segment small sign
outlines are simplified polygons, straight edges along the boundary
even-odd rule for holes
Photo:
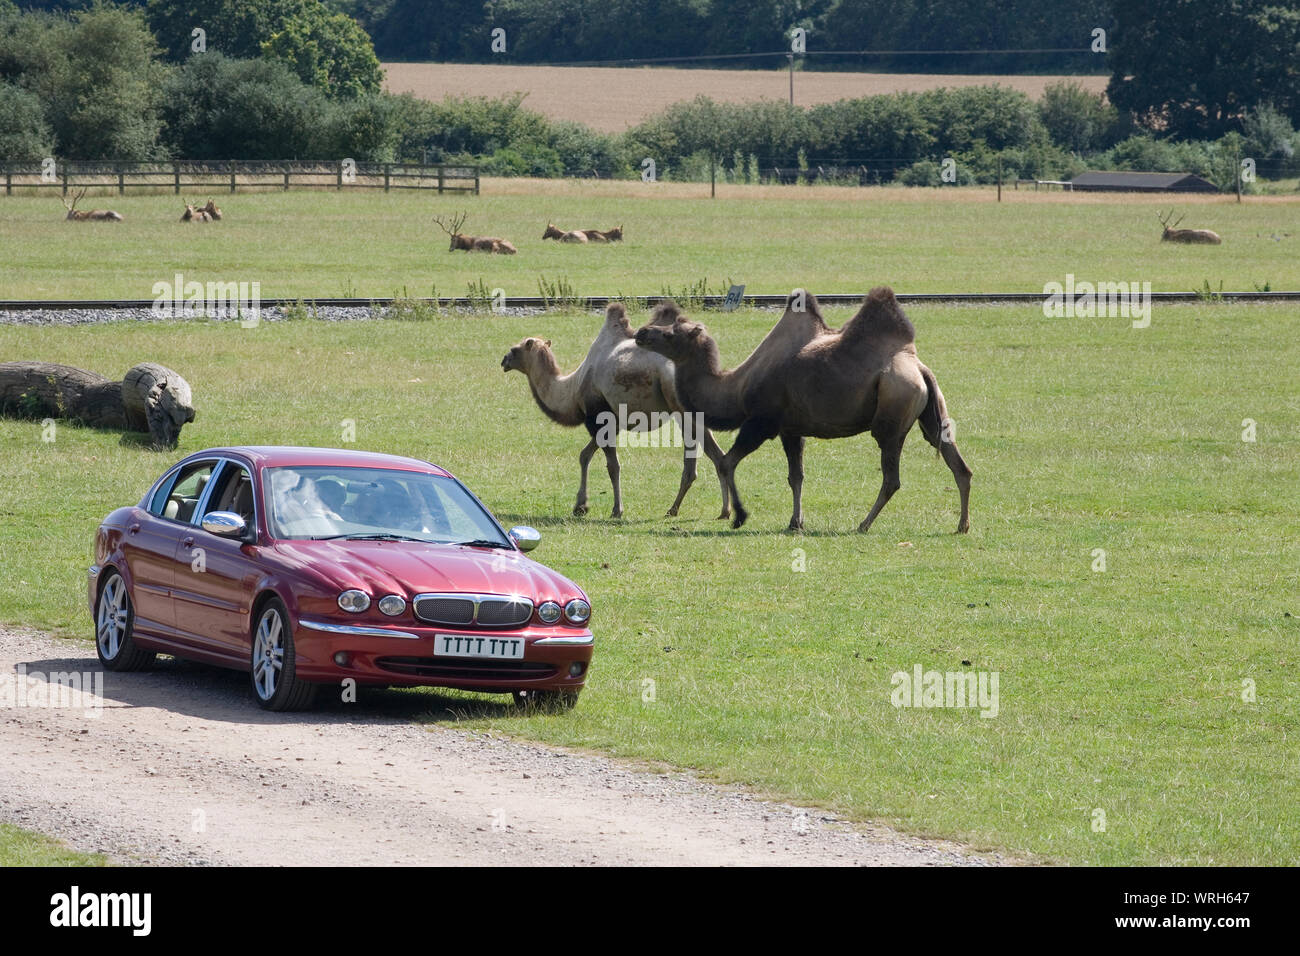
[[[738,308],[743,299],[745,285],[732,285],[730,288],[721,309],[725,312],[733,311]]]

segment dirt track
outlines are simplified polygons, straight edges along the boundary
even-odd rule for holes
[[[851,828],[816,811],[808,812],[700,782],[687,775],[637,771],[612,761],[412,722],[430,708],[427,694],[364,693],[359,704],[329,705],[309,714],[271,715],[252,704],[245,676],[163,658],[152,673],[104,675],[102,709],[97,718],[80,708],[0,707],[0,820],[50,834],[79,850],[105,852],[118,862],[152,864],[459,865],[944,865],[998,862],[969,855],[958,846],[906,838],[879,827]],[[30,687],[40,683],[35,674],[101,671],[91,646],[0,626],[0,679],[10,685],[0,700],[16,699],[17,667],[24,663]]]

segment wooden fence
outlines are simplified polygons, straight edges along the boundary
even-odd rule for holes
[[[70,189],[108,190],[123,194],[128,190],[171,191],[179,196],[185,189],[199,192],[288,190],[292,187],[316,189],[428,189],[440,192],[479,194],[479,171],[475,166],[437,164],[356,162],[348,159],[315,161],[170,161],[166,162],[50,161],[34,164],[2,163],[5,195],[12,195],[15,189],[57,189],[66,195]]]

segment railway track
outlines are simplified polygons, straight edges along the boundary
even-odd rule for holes
[[[398,299],[394,297],[357,298],[323,297],[272,297],[259,300],[262,307],[289,307],[301,303],[323,307],[361,308],[390,306],[397,302],[408,301],[448,308],[483,306],[487,304],[482,298],[452,297]],[[46,311],[150,309],[155,303],[153,299],[49,300],[0,300],[0,311]],[[648,296],[592,296],[558,299],[535,296],[505,297],[500,303],[505,309],[585,306],[600,309],[615,300],[648,308],[666,299],[666,295]],[[1229,291],[1208,293],[1188,292],[1154,292],[1150,294],[1153,302],[1169,303],[1211,300],[1231,302],[1300,302],[1300,290],[1292,291]],[[911,293],[896,296],[902,303],[978,304],[1001,303],[1037,304],[1046,299],[1044,293]],[[852,306],[860,304],[865,293],[817,294],[818,301],[824,306]],[[782,307],[786,299],[785,294],[743,296],[743,304],[760,308]],[[726,297],[722,295],[691,296],[691,304],[708,309],[720,309]]]

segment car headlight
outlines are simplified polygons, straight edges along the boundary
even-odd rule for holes
[[[341,593],[338,598],[338,604],[341,609],[353,613],[361,613],[369,608],[371,601],[369,596],[366,592],[356,589],[351,589]]]
[[[382,598],[378,603],[379,610],[384,614],[390,616],[397,616],[403,613],[406,607],[406,603],[405,599],[397,595],[391,594]]]
[[[572,599],[564,606],[564,615],[569,622],[575,624],[584,624],[590,617],[591,610],[589,604],[585,600],[579,599]]]
[[[538,607],[538,616],[545,624],[553,624],[557,622],[561,615],[561,608],[559,604],[553,601],[546,601]]]

